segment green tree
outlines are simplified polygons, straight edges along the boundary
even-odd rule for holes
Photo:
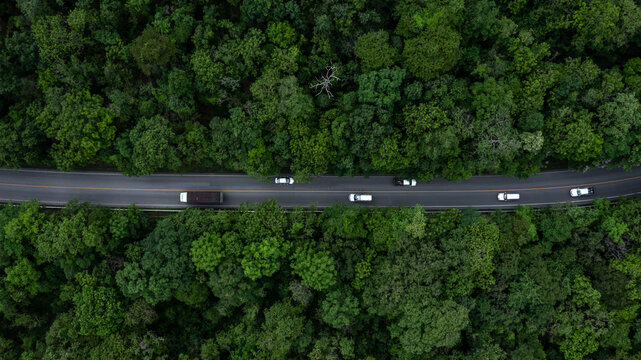
[[[239,78],[254,77],[267,55],[263,44],[265,40],[265,36],[259,29],[251,28],[245,31],[236,29],[232,31],[232,36],[227,38],[215,48],[205,47],[196,49],[191,58],[191,64],[197,80],[203,90],[208,93],[208,101],[214,103],[218,100],[226,101],[231,98],[231,94],[240,87]],[[217,41],[220,37],[215,37]]]
[[[367,231],[365,222],[366,218],[363,209],[352,207],[348,207],[342,204],[336,204],[324,209],[320,218],[321,222],[321,230],[325,238],[334,238],[355,239],[367,237]]]
[[[221,62],[217,62],[212,58],[210,49],[197,49],[191,56],[190,62],[198,85],[201,90],[217,95],[221,85],[221,79],[224,75],[224,64]]]
[[[210,275],[209,280],[207,284],[218,301],[214,309],[216,313],[225,316],[231,316],[238,307],[245,306],[253,306],[262,296],[257,285],[246,276],[242,267],[236,259],[224,259],[221,263]]]
[[[321,315],[324,321],[331,326],[339,329],[348,326],[354,322],[360,311],[358,300],[349,290],[342,289],[329,292],[321,304]]]
[[[634,91],[638,95],[641,91],[641,58],[636,57],[630,59],[624,64],[623,68],[623,72],[626,85]]]
[[[572,300],[577,307],[581,307],[585,306],[593,310],[598,310],[600,306],[600,302],[601,294],[596,290],[592,286],[590,279],[584,276],[577,276],[574,280],[572,287],[573,297],[572,295]]]
[[[28,248],[28,244],[34,239],[38,237],[46,223],[46,215],[40,211],[40,206],[37,200],[33,199],[23,203],[19,206],[19,210],[16,215],[11,217],[5,224],[2,232],[3,238],[2,245],[4,254],[16,256],[21,256],[25,255]]]
[[[40,109],[33,103],[31,104],[18,104],[10,108],[6,117],[0,118],[0,132],[5,135],[0,138],[0,165],[5,167],[34,166],[45,161],[46,157],[45,152],[47,148],[46,137],[43,130],[38,127],[36,122],[30,120],[37,117]]]
[[[451,348],[457,345],[461,339],[461,331],[469,324],[469,310],[451,300],[446,300],[436,304],[407,304],[403,315],[390,329],[391,336],[399,340],[403,352],[415,356],[433,356],[437,348]]]
[[[270,359],[281,359],[286,357],[295,346],[298,338],[303,335],[305,319],[299,315],[299,311],[288,302],[290,301],[285,300],[275,304],[265,311],[265,321],[261,327],[262,331],[258,339],[258,355],[263,358]]]
[[[172,59],[176,51],[175,47],[167,36],[161,33],[154,28],[148,27],[131,43],[130,51],[138,66],[143,73],[148,76],[158,69],[168,64]]]
[[[271,22],[268,24],[266,33],[268,38],[274,43],[279,46],[285,48],[290,46],[297,41],[297,35],[295,30],[288,21],[280,21],[278,22]]]
[[[287,216],[283,208],[278,205],[275,198],[262,203],[254,205],[245,204],[241,206],[241,213],[244,215],[239,219],[238,230],[242,237],[250,242],[260,242],[269,237],[275,237],[282,240],[285,236],[288,227]]]
[[[189,249],[191,245],[191,240],[184,227],[172,224],[171,220],[167,219],[158,223],[152,232],[139,243],[130,248],[128,252],[128,260],[116,275],[117,283],[125,296],[134,298],[142,296],[148,303],[153,305],[170,299],[175,291],[186,291],[191,284],[194,268],[189,256]]]
[[[543,239],[552,243],[561,243],[567,240],[571,235],[573,225],[565,214],[550,212],[542,216],[539,223]]]
[[[106,150],[111,148],[115,135],[116,129],[113,123],[113,114],[107,109],[103,107],[103,99],[98,95],[91,95],[86,89],[65,94],[61,104],[49,104],[39,116],[37,121],[44,127],[48,136],[55,140],[52,149],[52,156],[59,169],[67,171],[80,166],[84,166],[93,162]]]
[[[190,72],[177,68],[171,70],[164,81],[162,82],[159,90],[155,92],[156,97],[160,103],[166,105],[169,109],[177,114],[180,119],[188,119],[195,113],[195,105],[192,75]]]
[[[410,163],[410,167],[417,169],[420,178],[431,179],[439,172],[448,161],[459,158],[460,149],[459,144],[459,131],[451,119],[444,110],[432,103],[421,103],[417,105],[408,105],[403,109],[401,123],[402,128],[408,136],[404,140],[403,144],[406,155]]]
[[[335,171],[341,174],[353,175],[358,172],[369,171],[371,167],[370,158],[380,147],[383,139],[393,130],[391,124],[391,114],[389,110],[365,104],[358,106],[352,113],[339,115],[332,123],[332,135],[333,145],[336,151]],[[366,94],[373,96],[372,100],[377,101],[376,97],[381,96],[377,99],[385,101],[395,99],[384,94],[375,92]]]
[[[93,276],[86,273],[82,273],[75,276],[81,289],[74,297],[75,313],[74,321],[78,324],[80,334],[87,335],[96,335],[102,337],[107,336],[119,330],[120,326],[124,319],[124,312],[122,304],[118,301],[116,292],[113,288],[99,285],[98,280]]]
[[[131,175],[141,175],[150,174],[160,169],[167,168],[176,170],[180,167],[180,163],[174,143],[175,135],[171,128],[167,119],[159,115],[151,117],[147,117],[140,119],[136,125],[129,133],[129,138],[132,145],[131,161],[130,165],[132,169],[128,171]]]
[[[535,43],[533,34],[529,31],[520,31],[518,38],[513,40],[510,46],[510,50],[513,54],[514,58],[512,65],[517,73],[523,75],[530,73],[534,68],[535,70],[544,58],[550,55],[550,46],[546,43]]]
[[[116,240],[131,239],[136,240],[142,238],[143,233],[145,232],[148,226],[148,220],[141,211],[137,209],[133,203],[126,210],[113,212],[109,221],[109,230],[112,237]]]
[[[329,130],[325,129],[316,131],[310,128],[301,121],[291,120],[287,131],[291,134],[290,144],[289,144],[292,157],[291,169],[300,177],[315,176],[326,174],[329,170],[333,155],[331,138]]]
[[[356,80],[359,86],[357,94],[359,102],[367,103],[371,103],[383,108],[392,108],[395,102],[399,101],[401,97],[400,87],[405,76],[405,70],[397,67],[389,69],[383,69],[366,73],[357,77]]]
[[[380,69],[380,68],[389,67],[394,64],[398,55],[397,50],[389,45],[389,34],[383,30],[373,31],[359,36],[354,45],[354,53],[361,61],[363,72]]]
[[[600,301],[601,295],[597,290],[593,288],[590,280],[583,275],[579,275],[574,278],[572,285],[572,302],[574,306],[567,311],[560,310],[557,314],[555,335],[559,336],[559,343],[561,351],[567,359],[581,359],[598,350],[601,338],[611,325],[611,320],[606,312],[602,311]]]
[[[206,126],[194,121],[189,121],[184,124],[184,131],[178,136],[177,143],[177,148],[179,152],[181,162],[185,168],[208,167],[213,167],[214,164],[211,158],[212,146],[210,139],[211,137],[209,131]]]
[[[609,238],[616,243],[618,243],[622,240],[622,236],[628,231],[628,227],[624,222],[617,218],[613,216],[609,216],[604,219],[601,226],[603,230],[607,233]]]
[[[249,169],[248,158],[248,153],[255,145],[261,135],[261,131],[258,123],[242,109],[238,107],[229,110],[230,117],[212,119],[210,123],[212,151],[211,156],[216,164],[238,170]]]
[[[322,291],[332,286],[336,283],[337,272],[334,266],[334,260],[328,251],[319,251],[315,249],[308,243],[304,245],[297,247],[292,256],[292,262],[291,266],[294,274],[301,275],[302,283],[316,290]]]
[[[243,245],[239,238],[238,234],[234,232],[227,232],[222,235],[206,232],[192,243],[190,254],[193,262],[197,270],[210,271],[214,271],[224,258],[229,257],[233,258],[237,256],[241,253]]]
[[[540,151],[543,147],[545,141],[543,137],[541,130],[534,132],[524,132],[520,134],[520,141],[522,145],[522,149],[525,151],[535,153]]]
[[[65,215],[52,217],[43,226],[38,236],[30,240],[36,250],[38,260],[55,263],[72,274],[79,269],[86,269],[89,265],[94,252],[106,253],[113,249],[114,244],[107,236],[108,217],[99,210],[90,208],[88,204],[82,204],[71,202],[65,206]]]
[[[64,17],[59,15],[41,17],[34,23],[32,31],[35,42],[38,48],[39,55],[43,59],[45,63],[50,63],[57,62],[75,53],[79,52],[83,45],[83,40],[81,34],[70,29],[66,22]]]
[[[560,349],[566,359],[571,360],[582,360],[588,355],[596,351],[599,347],[598,342],[597,335],[592,327],[582,327],[572,332],[560,345]]]
[[[272,236],[257,242],[253,242],[245,246],[243,250],[243,257],[241,262],[245,275],[250,279],[255,280],[265,276],[271,276],[280,268],[282,260],[287,255],[290,245],[281,238]]]
[[[623,46],[629,41],[629,37],[638,29],[639,25],[634,23],[641,15],[641,11],[636,5],[629,1],[619,1],[615,2],[603,1],[594,1],[589,3],[573,4],[574,11],[569,22],[574,30],[578,33],[573,42],[580,48],[586,46],[603,51],[611,50],[615,46]]]
[[[628,155],[631,150],[631,146],[636,140],[634,134],[637,129],[641,128],[641,106],[638,100],[633,94],[622,93],[617,95],[613,101],[603,104],[598,110],[598,115],[600,122],[600,126],[604,141],[603,146],[603,150],[606,156],[611,159]]]
[[[22,288],[32,296],[37,294],[41,286],[40,286],[38,281],[42,274],[37,270],[29,259],[23,257],[16,261],[13,266],[9,266],[4,269],[6,276],[4,280],[10,292],[12,287],[17,290]]]
[[[397,134],[385,138],[377,149],[376,153],[372,154],[371,163],[372,169],[388,173],[392,173],[409,166],[410,161],[402,150],[400,142],[401,135],[397,133]]]
[[[213,271],[225,256],[223,238],[217,234],[206,233],[192,242],[190,253],[193,262],[197,270]]]
[[[568,108],[562,108],[557,111],[555,115],[548,123],[545,137],[558,158],[583,163],[595,158],[602,152],[603,141],[602,137],[594,131],[591,122],[593,115],[583,108],[581,111],[573,111]]]
[[[456,64],[460,55],[460,50],[461,36],[449,26],[437,26],[426,30],[416,37],[405,40],[405,45],[402,54],[403,64],[406,69],[415,76],[426,81],[434,78],[441,74],[451,70]]]
[[[280,98],[280,102],[278,106],[278,109],[281,114],[294,118],[308,118],[314,110],[311,96],[303,92],[301,88],[297,86],[297,79],[293,76],[289,76],[282,79],[278,88],[278,93]]]
[[[489,223],[483,219],[470,226],[466,229],[468,253],[469,253],[470,264],[474,277],[475,283],[481,288],[486,289],[495,282],[492,273],[495,267],[493,262],[494,256],[498,249],[499,228],[494,224]]]
[[[474,98],[472,104],[476,111],[477,119],[475,123],[476,129],[476,153],[478,160],[478,169],[482,171],[497,171],[508,164],[512,164],[521,147],[518,135],[512,124],[512,116],[515,106],[512,92],[508,84],[490,77],[481,82],[473,84],[471,90]]]

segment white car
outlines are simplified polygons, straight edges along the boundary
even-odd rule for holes
[[[294,179],[291,177],[276,177],[274,180],[275,184],[290,184],[288,185],[294,184]]]
[[[366,194],[349,194],[349,196],[348,198],[350,202],[367,202],[372,201],[373,198],[372,195]]]
[[[511,193],[501,192],[499,193],[498,193],[497,197],[499,201],[515,201],[520,199],[520,194],[516,193]]]
[[[594,188],[592,187],[584,187],[582,188],[572,188],[570,191],[570,196],[573,197],[580,197],[588,195],[593,195],[594,193]]]
[[[417,182],[415,179],[406,179],[394,178],[394,185],[401,186],[416,186]]]

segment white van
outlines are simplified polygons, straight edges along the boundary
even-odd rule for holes
[[[515,201],[520,199],[520,194],[516,193],[511,193],[501,192],[499,193],[498,193],[497,197],[499,201]]]
[[[348,198],[350,202],[367,202],[372,201],[373,198],[372,195],[366,194],[349,194],[349,196]]]

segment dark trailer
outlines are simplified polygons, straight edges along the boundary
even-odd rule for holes
[[[223,193],[215,191],[192,191],[188,192],[180,192],[180,202],[184,203],[193,204],[223,204]]]

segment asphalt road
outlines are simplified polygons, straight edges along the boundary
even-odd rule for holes
[[[570,170],[544,172],[526,179],[490,175],[473,177],[457,183],[439,179],[428,183],[420,183],[415,187],[405,187],[393,186],[391,176],[355,177],[326,176],[315,178],[309,183],[298,183],[291,185],[279,185],[241,175],[209,174],[161,174],[139,177],[129,177],[113,172],[65,172],[31,169],[0,169],[0,202],[19,202],[37,198],[45,205],[61,205],[72,199],[108,206],[123,207],[133,203],[142,208],[181,208],[186,206],[179,202],[179,192],[187,190],[212,190],[224,192],[225,202],[221,208],[233,208],[244,202],[259,202],[274,198],[283,207],[307,206],[314,203],[320,208],[336,203],[348,203],[348,194],[353,193],[373,194],[373,201],[364,205],[382,207],[403,205],[408,206],[419,204],[428,209],[453,208],[509,208],[518,205],[542,206],[554,203],[571,201],[577,203],[590,202],[592,198],[573,199],[569,195],[569,188],[584,185],[594,185],[596,197],[617,198],[641,193],[641,167],[636,167],[630,173],[620,169],[596,169],[584,173]],[[522,197],[518,202],[498,202],[496,194],[501,191],[519,192]]]

